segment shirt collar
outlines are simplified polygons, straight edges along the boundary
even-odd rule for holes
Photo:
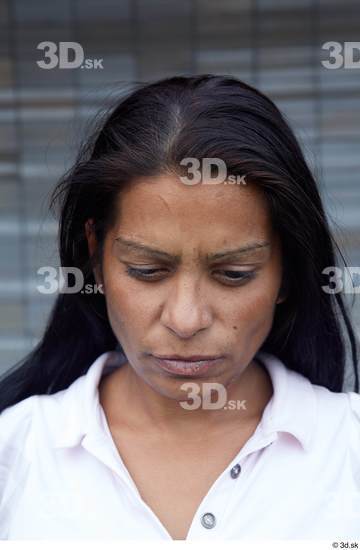
[[[317,403],[315,390],[315,386],[303,375],[286,367],[282,361],[273,355],[265,352],[258,352],[255,358],[260,360],[268,370],[271,378],[274,390],[273,396],[264,411],[261,422],[264,433],[279,432],[286,432],[292,434],[301,444],[305,451],[309,451],[314,443],[315,424],[317,412]]]
[[[101,377],[111,371],[120,366],[127,360],[124,354],[116,350],[102,353],[91,365],[86,373],[77,379],[65,390],[58,393],[63,395],[64,403],[63,401],[62,406],[66,413],[61,420],[61,424],[57,433],[52,433],[53,444],[54,448],[70,447],[78,445],[87,434],[100,435],[100,430],[103,425],[101,415],[98,388]]]
[[[271,378],[274,390],[273,395],[264,410],[261,421],[261,428],[265,436],[278,432],[286,432],[293,435],[300,443],[305,451],[310,450],[313,441],[316,413],[316,397],[313,384],[304,376],[287,368],[281,360],[271,354],[263,352],[258,352],[254,359],[260,361],[266,368]],[[70,387],[57,393],[62,394],[64,401],[62,405],[66,414],[61,416],[60,425],[56,431],[51,433],[54,448],[70,447],[78,445],[84,437],[90,433],[103,437],[104,433],[104,428],[99,399],[98,386],[102,376],[123,364],[126,360],[124,354],[116,350],[103,353],[95,360],[86,373],[73,382]]]

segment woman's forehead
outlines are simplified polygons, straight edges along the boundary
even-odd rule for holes
[[[124,223],[133,222],[144,223],[148,222],[153,224],[164,221],[172,221],[172,224],[178,223],[196,225],[196,222],[203,223],[223,224],[227,221],[249,223],[253,220],[258,224],[262,221],[266,224],[269,214],[266,200],[261,190],[255,184],[250,184],[246,187],[223,183],[214,185],[205,183],[190,187],[183,184],[176,175],[162,175],[155,177],[142,179],[129,186],[118,198],[118,220]]]

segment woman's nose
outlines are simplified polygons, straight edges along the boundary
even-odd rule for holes
[[[161,323],[182,338],[188,338],[193,336],[198,332],[212,325],[212,317],[210,305],[203,291],[202,292],[198,281],[188,280],[179,280],[172,288],[164,304],[161,316]]]

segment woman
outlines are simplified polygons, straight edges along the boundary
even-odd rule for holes
[[[76,163],[59,184],[51,202],[61,205],[59,238],[61,266],[79,269],[84,278],[83,291],[59,294],[42,340],[30,355],[8,372],[1,382],[0,415],[0,533],[3,538],[141,538],[145,539],[338,538],[360,535],[360,407],[356,341],[343,300],[326,268],[336,265],[335,248],[318,190],[295,138],[277,107],[258,90],[232,77],[205,75],[193,77],[176,77],[140,87],[119,102],[80,153]],[[345,369],[345,334],[350,342],[355,378],[354,392],[342,392]]]

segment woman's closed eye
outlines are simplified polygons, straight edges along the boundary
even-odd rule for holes
[[[162,279],[166,275],[166,271],[169,271],[164,268],[136,268],[131,266],[127,266],[126,271],[129,276],[133,278],[146,281],[156,281]],[[249,280],[254,278],[256,274],[255,270],[242,271],[236,270],[218,270],[214,272],[214,276],[218,278],[231,284],[238,284]]]

